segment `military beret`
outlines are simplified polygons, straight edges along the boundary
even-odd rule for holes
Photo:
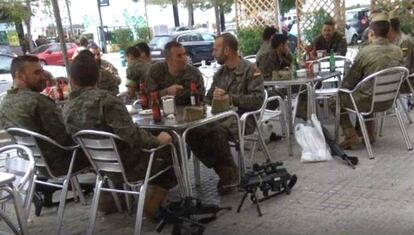
[[[371,22],[384,21],[389,21],[389,19],[388,14],[384,12],[382,12],[378,13],[372,14],[370,18]]]

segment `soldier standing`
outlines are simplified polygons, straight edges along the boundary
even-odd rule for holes
[[[401,50],[396,46],[390,43],[387,38],[389,30],[390,24],[388,20],[388,15],[384,13],[378,13],[373,16],[369,28],[369,45],[366,46],[359,50],[352,66],[344,78],[341,87],[348,89],[352,89],[364,78],[374,73],[384,69],[397,66],[401,66],[402,60]],[[341,144],[344,148],[349,149],[354,145],[360,143],[359,135],[350,121],[348,114],[345,114],[340,117],[340,124],[346,139]],[[368,111],[371,106],[372,96],[372,84],[368,84],[365,88],[354,93],[354,97],[360,112]],[[367,131],[371,142],[375,141],[375,123],[369,120],[366,124]],[[352,102],[348,94],[340,93],[341,107],[353,107]],[[382,57],[377,55],[386,55]]]

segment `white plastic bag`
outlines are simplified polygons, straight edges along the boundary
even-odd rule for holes
[[[314,162],[331,160],[332,158],[330,151],[326,143],[320,123],[315,114],[311,114],[311,121],[308,121],[308,124],[304,125],[305,124],[300,123],[295,126],[295,137],[298,143],[302,149],[301,162]]]

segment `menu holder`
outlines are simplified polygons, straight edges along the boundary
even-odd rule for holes
[[[202,106],[188,106],[184,107],[184,121],[194,121],[202,119],[204,116],[204,107]]]
[[[222,99],[215,99],[213,98],[211,106],[211,112],[214,114],[224,112],[230,110],[230,101],[227,95],[226,98]]]
[[[278,81],[291,80],[292,78],[292,74],[290,70],[281,70],[277,71],[273,71],[272,74],[272,80],[274,81]]]

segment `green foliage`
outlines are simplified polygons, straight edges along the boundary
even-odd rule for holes
[[[396,14],[398,17],[400,21],[400,25],[401,31],[402,31],[407,34],[413,35],[414,33],[413,28],[414,30],[414,17],[412,13],[409,12],[412,7],[409,2],[399,0],[401,1],[396,1],[392,3],[388,3],[378,2],[378,3],[376,7],[379,9],[389,12],[393,10],[395,11],[394,14]]]
[[[282,14],[286,13],[290,10],[296,7],[295,6],[296,1],[294,0],[279,0],[279,6],[281,15]]]
[[[4,1],[0,2],[0,22],[8,22],[6,23],[20,22],[28,18],[30,15],[25,6],[19,2],[11,1],[2,2]]]
[[[321,34],[321,30],[324,23],[324,22],[330,18],[330,16],[327,11],[321,8],[317,11],[315,11],[311,17],[313,22],[312,27],[309,28],[304,30],[303,33],[302,37],[303,41],[307,43],[311,43],[317,36]]]
[[[259,49],[262,42],[262,33],[264,29],[263,27],[250,27],[246,28],[242,28],[238,29],[236,33],[238,38],[240,52],[245,56],[249,55],[256,54]]]
[[[143,41],[148,43],[149,42],[151,38],[150,29],[147,27],[134,27],[135,32],[138,36],[139,37],[139,41]]]
[[[134,39],[132,30],[128,28],[123,28],[125,29],[117,29],[110,32],[110,39],[112,44],[118,44],[119,48],[122,49],[126,49],[131,43]]]

